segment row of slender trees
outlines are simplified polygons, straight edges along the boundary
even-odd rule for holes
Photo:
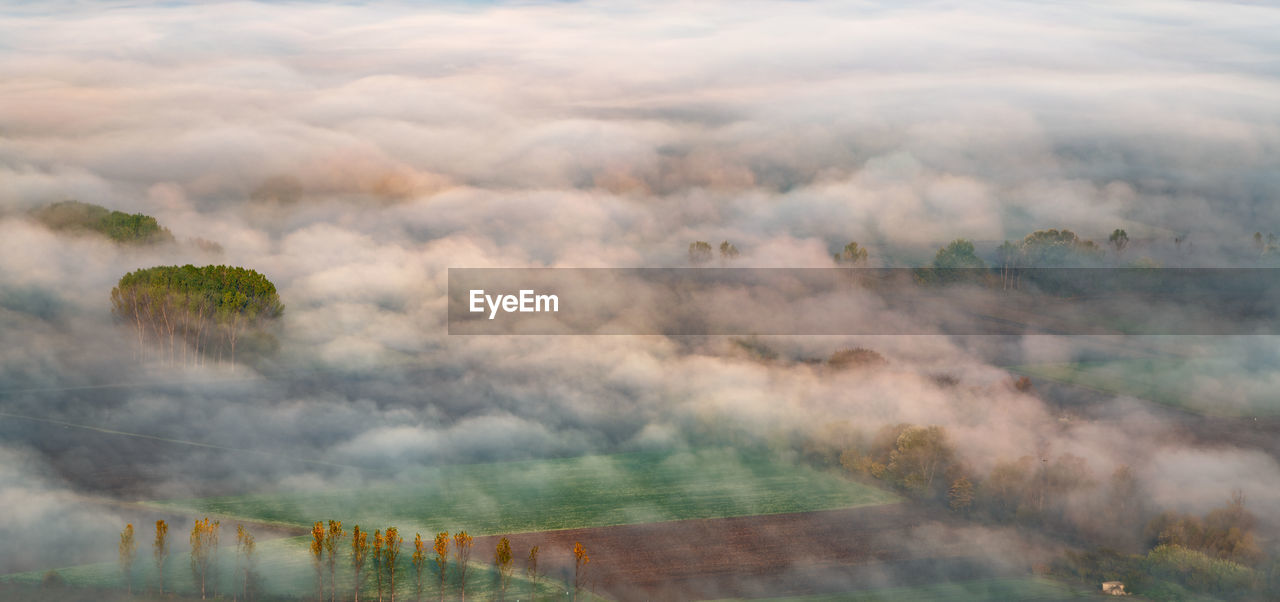
[[[189,537],[190,549],[190,564],[193,582],[198,588],[203,599],[207,596],[218,576],[218,570],[220,522],[206,517],[202,520],[195,520]],[[248,598],[256,573],[256,542],[254,536],[242,525],[238,525],[236,532],[235,578],[238,584],[234,596]],[[171,553],[168,524],[163,520],[156,520],[152,545],[152,553],[155,569],[155,590],[161,594],[165,592],[165,568]],[[133,569],[137,553],[137,541],[134,526],[128,523],[120,534],[119,561],[127,591],[133,593]]]
[[[397,595],[396,577],[404,568],[401,559],[403,537],[395,526],[369,533],[356,525],[348,534],[340,521],[314,522],[309,551],[315,573],[315,600],[335,602],[339,599],[339,560],[348,565],[351,600],[359,602],[362,590],[372,586],[377,602],[395,602]],[[464,530],[451,535],[447,532],[437,533],[429,549],[435,558],[428,558],[428,543],[416,532],[410,562],[415,602],[421,600],[427,585],[424,575],[429,564],[434,564],[437,580],[436,591],[441,602],[449,596],[448,581],[450,561],[458,597],[465,602],[474,538]],[[212,594],[212,584],[219,582],[219,543],[220,522],[207,518],[194,520],[189,540],[192,581],[202,600]],[[258,578],[255,537],[242,525],[237,525],[233,598],[251,599]],[[504,601],[515,566],[515,555],[509,539],[504,536],[497,541],[492,560],[497,574],[497,598]],[[164,520],[157,520],[152,546],[156,578],[154,586],[161,595],[165,592],[164,570],[170,554],[168,526]],[[134,566],[137,554],[137,543],[134,526],[128,523],[120,534],[119,561],[128,592],[132,595]],[[587,568],[590,558],[584,545],[576,541],[573,548],[574,564],[572,590],[575,601],[587,586]],[[523,570],[530,586],[530,599],[536,601],[539,585],[544,575],[539,567],[539,545],[530,547]]]
[[[1036,230],[1019,241],[1005,241],[996,250],[996,258],[1004,278],[1012,280],[1017,269],[1027,267],[1083,267],[1103,265],[1106,254],[1103,246],[1081,237],[1069,229]],[[931,265],[936,268],[986,268],[986,263],[976,253],[972,240],[956,239],[939,249]],[[833,262],[838,265],[858,267],[868,264],[870,254],[867,248],[856,241],[851,241],[839,252],[833,254]],[[704,241],[695,241],[688,246],[689,263],[696,266],[709,263],[715,256],[713,245]],[[1280,255],[1280,246],[1274,233],[1263,236],[1260,231],[1253,234],[1253,245],[1262,257]],[[1115,229],[1108,237],[1107,244],[1111,247],[1114,259],[1118,261],[1130,245],[1130,237],[1125,229]],[[720,244],[720,259],[722,264],[738,257],[741,252],[726,240]],[[1186,235],[1176,235],[1174,239],[1175,246],[1180,252],[1186,239]]]
[[[225,356],[234,364],[238,347],[246,336],[265,335],[266,326],[282,315],[284,308],[274,285],[262,274],[246,268],[220,265],[202,266],[185,265],[152,267],[127,273],[111,291],[112,312],[119,319],[133,328],[140,356],[144,356],[151,342],[162,360],[170,364],[202,364],[210,354],[220,360]]]

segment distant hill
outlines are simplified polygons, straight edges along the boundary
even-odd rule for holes
[[[156,218],[142,214],[129,214],[92,204],[75,201],[64,201],[38,209],[32,212],[33,217],[49,228],[58,231],[80,231],[95,232],[106,236],[115,241],[130,244],[153,244],[175,241],[169,230],[159,225]]]

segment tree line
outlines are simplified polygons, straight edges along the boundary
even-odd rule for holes
[[[1138,481],[1129,466],[1116,466],[1108,478],[1098,482],[1085,459],[1070,453],[1052,455],[1045,447],[1017,458],[1000,460],[988,471],[980,474],[960,459],[944,426],[899,424],[885,426],[869,435],[846,421],[831,422],[807,435],[798,443],[802,456],[819,465],[830,466],[882,482],[913,499],[977,521],[1031,527],[1059,535],[1071,541],[1089,541],[1094,551],[1068,554],[1049,569],[1064,576],[1092,581],[1123,581],[1132,593],[1164,596],[1167,592],[1273,596],[1280,595],[1280,558],[1271,558],[1260,549],[1255,532],[1256,520],[1239,491],[1233,492],[1227,505],[1200,516],[1170,511],[1155,513],[1144,500]],[[1016,390],[1030,394],[1030,382],[1020,379],[1012,384]]]
[[[336,602],[341,598],[360,602],[362,592],[369,592],[376,602],[395,602],[401,587],[397,587],[397,577],[402,583],[408,573],[415,602],[422,600],[428,589],[429,568],[435,568],[435,596],[441,601],[457,598],[465,602],[474,540],[465,530],[451,535],[446,531],[435,534],[433,542],[425,541],[420,533],[415,534],[407,566],[402,556],[404,537],[394,525],[376,530],[371,534],[357,525],[347,532],[340,520],[313,523],[308,551],[314,573],[314,600]],[[235,599],[252,600],[260,593],[262,576],[258,570],[255,538],[244,525],[237,525],[233,587],[231,591],[215,592],[215,584],[224,583],[220,578],[220,521],[207,518],[195,520],[189,537],[192,583],[202,599],[229,594]],[[492,557],[496,580],[494,599],[505,600],[512,576],[516,570],[516,553],[505,535],[497,541]],[[165,593],[164,569],[170,555],[168,524],[159,519],[155,524],[152,552],[155,570],[153,586],[160,595]],[[119,563],[128,593],[132,595],[137,547],[135,528],[128,523],[120,534]],[[570,585],[574,600],[587,591],[589,555],[584,544],[575,541],[572,551],[574,568]],[[535,601],[546,574],[539,565],[540,546],[530,547],[524,561],[523,572],[529,586],[529,599]],[[339,576],[344,573],[342,581],[345,588],[339,587]]]
[[[253,341],[255,350],[271,346],[275,342],[266,331],[267,326],[282,315],[284,309],[274,285],[265,276],[251,269],[221,265],[197,267],[189,264],[182,266],[162,266],[136,270],[123,276],[110,293],[113,315],[133,328],[139,355],[145,357],[150,343],[161,360],[169,364],[201,365],[212,355],[220,362],[225,356],[234,364],[239,349],[245,340]]]
[[[1070,229],[1051,228],[1035,231],[1016,241],[1006,240],[996,248],[991,266],[978,255],[973,242],[963,238],[956,239],[938,249],[928,267],[939,269],[997,267],[1005,286],[1016,286],[1020,269],[1035,267],[1100,267],[1120,263],[1132,240],[1126,230],[1117,228],[1108,237],[1106,244],[1111,249],[1110,264],[1105,246],[1081,237]],[[868,265],[871,254],[868,248],[856,241],[851,241],[839,251],[832,254],[833,263],[838,266],[859,267]],[[1250,241],[1261,262],[1272,263],[1280,260],[1280,245],[1275,234],[1255,232]],[[716,256],[714,247],[708,242],[699,240],[688,244],[688,260],[691,265],[698,266],[710,263]],[[719,246],[719,256],[722,266],[741,256],[738,248],[725,239]],[[1190,253],[1194,247],[1185,234],[1175,234],[1172,240],[1178,253]],[[1152,259],[1144,258],[1132,263],[1137,267],[1158,267]]]
[[[98,205],[74,201],[64,201],[35,210],[31,215],[38,221],[53,230],[66,231],[94,232],[105,236],[116,242],[131,244],[155,244],[175,241],[169,230],[159,225],[155,218],[141,213],[133,214],[110,210]]]

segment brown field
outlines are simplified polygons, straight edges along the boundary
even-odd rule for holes
[[[1040,554],[1022,554],[1004,565],[975,559],[992,551],[975,549],[971,527],[959,522],[942,523],[905,504],[806,513],[682,521],[510,535],[520,569],[531,545],[539,545],[546,579],[569,583],[574,565],[570,551],[576,541],[588,548],[590,585],[597,594],[620,600],[676,600],[774,596],[835,592],[890,585],[931,583],[944,580],[1028,574]],[[477,538],[475,560],[484,560],[494,547],[498,537]],[[946,543],[925,548],[915,545],[917,529],[928,529],[930,537]]]

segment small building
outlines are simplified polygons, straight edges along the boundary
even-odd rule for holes
[[[1103,582],[1101,585],[1102,593],[1115,596],[1123,596],[1127,595],[1124,589],[1124,583],[1117,581],[1111,581],[1109,582]]]

